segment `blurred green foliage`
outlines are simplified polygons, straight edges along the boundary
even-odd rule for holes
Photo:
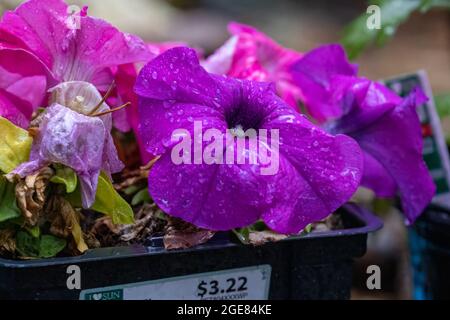
[[[435,102],[437,110],[438,113],[441,120],[443,120],[447,118],[450,118],[450,93],[446,93],[448,94],[444,94],[435,96]],[[450,133],[449,129],[444,126],[443,128],[445,136],[446,136],[447,145],[450,146]]]
[[[445,8],[450,9],[450,0],[370,0],[367,5],[376,5],[380,8],[381,24],[381,29],[369,29],[367,26],[367,20],[372,13],[364,13],[349,24],[344,30],[344,35],[341,41],[346,49],[350,59],[355,59],[370,45],[375,43],[380,46],[384,44],[389,39],[394,35],[399,25],[406,21],[412,13],[417,11],[423,13],[427,12],[430,8]]]

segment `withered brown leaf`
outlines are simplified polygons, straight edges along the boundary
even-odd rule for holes
[[[63,197],[59,195],[53,195],[49,200],[46,208],[47,220],[51,223],[50,232],[55,236],[67,239],[71,239],[75,242],[75,246],[79,253],[83,253],[89,249],[86,243],[85,244],[83,233],[80,224],[80,213],[74,209],[70,203]]]
[[[28,176],[23,179],[18,179],[15,190],[18,207],[19,207],[26,222],[29,226],[36,226],[43,213],[44,206],[46,201],[46,190],[50,180],[54,173],[52,169],[48,167],[40,169],[37,173]],[[16,176],[13,180],[18,178]]]
[[[16,248],[15,235],[15,231],[10,229],[3,229],[5,230],[0,230],[0,255],[9,254],[7,253],[12,254],[15,252]]]
[[[121,227],[120,234],[121,234],[120,239],[125,242],[142,242],[146,239],[150,237],[155,233],[162,232],[166,223],[165,220],[161,219],[162,212],[155,203],[143,205],[141,209],[137,213],[135,218],[135,222],[133,225],[123,226]]]
[[[166,227],[165,234],[163,239],[165,248],[168,250],[181,249],[185,249],[189,248],[205,243],[209,240],[215,235],[214,231],[202,229],[195,226],[178,218],[168,217],[168,223]]]
[[[147,164],[135,170],[125,171],[122,175],[122,182],[115,184],[115,189],[118,191],[122,191],[126,189],[131,186],[136,185],[140,183],[146,183],[148,178],[149,172],[152,167],[160,157],[159,156],[154,158]]]
[[[287,236],[282,234],[279,234],[269,230],[265,230],[263,231],[251,231],[249,234],[249,244],[251,244],[255,246],[260,246],[270,242],[275,242],[280,241],[287,238]]]

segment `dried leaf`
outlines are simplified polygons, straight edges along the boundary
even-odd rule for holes
[[[95,239],[97,241],[101,244],[102,247],[108,247],[117,246],[120,242],[120,233],[119,226],[113,223],[110,217],[105,216],[96,220],[94,224],[91,228],[89,232]]]
[[[127,226],[123,226],[120,231],[120,240],[128,243],[132,242],[134,243],[138,242],[142,243],[148,238],[155,234],[163,231],[166,223],[166,221],[161,218],[162,211],[153,203],[151,204],[145,204],[136,215],[136,221],[134,224]]]
[[[35,174],[28,176],[24,179],[22,179],[17,183],[15,192],[18,205],[26,222],[30,226],[36,226],[42,214],[46,199],[46,190],[50,180],[54,173],[52,169],[45,167]]]
[[[287,238],[287,236],[282,234],[279,234],[269,230],[264,230],[266,231],[254,231],[250,232],[248,238],[249,244],[251,244],[255,246],[258,246],[263,245],[270,242],[275,242],[280,241]]]
[[[192,224],[188,223],[176,218],[170,217],[168,219],[168,223],[165,234],[163,239],[165,248],[168,250],[181,249],[185,249],[189,248],[205,243],[213,237],[216,232],[208,230],[198,228]]]
[[[28,132],[29,136],[33,138],[33,139],[39,136],[40,131],[38,127],[30,127],[28,130]]]
[[[47,219],[51,222],[50,231],[55,236],[67,239],[68,238],[72,238],[76,245],[76,249],[81,253],[83,253],[89,249],[84,240],[83,233],[80,226],[80,215],[64,197],[57,195],[50,198],[48,205],[46,209],[48,215]]]
[[[342,219],[340,215],[336,214],[331,214],[326,218],[318,222],[313,223],[312,226],[312,231],[317,232],[321,232],[333,230],[343,229],[344,227]]]
[[[84,234],[84,238],[88,247],[93,249],[95,248],[99,248],[101,247],[101,243],[100,242],[95,236],[93,233],[86,233],[88,234]]]
[[[10,229],[3,229],[5,230],[0,230],[0,255],[11,254],[13,254],[16,250],[15,231]]]
[[[118,130],[114,130],[112,133],[113,137],[115,143],[119,158],[125,165],[128,168],[138,167],[141,162],[141,158],[140,154],[139,147],[133,134],[129,134],[123,133]]]
[[[127,196],[133,194],[142,189],[141,186],[146,186],[147,184],[148,177],[150,170],[156,162],[160,157],[160,156],[153,158],[147,165],[143,166],[136,170],[129,171],[125,171],[122,175],[122,182],[115,185],[115,189],[118,191],[126,192]]]
[[[141,190],[141,186],[145,186],[147,183],[148,176],[149,172],[149,170],[144,168],[139,169],[126,172],[122,175],[123,180],[120,184],[115,184],[114,186],[117,191],[124,191],[127,189],[132,190],[130,189],[137,188],[136,192],[137,191]]]

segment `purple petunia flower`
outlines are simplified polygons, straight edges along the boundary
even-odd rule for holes
[[[371,188],[380,197],[391,197],[399,193],[403,209],[409,223],[413,223],[431,200],[435,192],[435,186],[423,160],[422,151],[423,146],[420,122],[415,108],[427,100],[421,90],[417,89],[404,99],[400,97],[383,85],[364,78],[356,78],[356,71],[347,60],[343,49],[336,44],[318,48],[305,55],[293,68],[294,77],[305,95],[305,102],[312,105],[312,109],[317,108],[317,113],[325,116],[320,120],[329,120],[324,126],[327,131],[334,134],[345,134],[354,138],[360,145],[364,153],[364,173],[361,185]]]
[[[272,229],[282,233],[297,233],[310,223],[322,219],[338,208],[351,197],[359,185],[362,173],[363,157],[358,144],[346,135],[331,135],[311,123],[276,95],[272,84],[230,78],[207,73],[200,65],[195,51],[182,47],[172,49],[160,55],[145,66],[138,77],[135,90],[140,98],[139,106],[141,134],[148,152],[161,157],[149,173],[149,191],[156,203],[168,214],[179,217],[200,227],[215,230],[226,230],[249,225],[261,218]],[[228,130],[237,133],[237,139],[223,148],[235,147],[243,137],[238,133],[251,128],[257,130],[278,130],[279,136],[278,150],[266,144],[258,146],[272,154],[276,152],[279,157],[279,171],[272,175],[261,175],[260,171],[263,162],[252,163],[249,158],[260,157],[259,153],[244,152],[235,156],[247,160],[241,164],[195,163],[195,157],[189,156],[186,162],[174,164],[172,154],[178,141],[173,140],[173,132],[181,132],[185,135],[201,135],[213,128],[222,133]],[[196,131],[194,123],[200,121],[202,131]],[[202,146],[208,145],[208,139],[203,138]],[[192,141],[192,149],[196,147]]]
[[[100,117],[90,116],[91,111],[103,99],[94,86],[85,82],[67,82],[53,88],[54,103],[47,108],[40,121],[39,134],[33,143],[29,161],[18,166],[12,173],[21,177],[25,177],[52,163],[60,163],[72,168],[77,174],[80,180],[83,207],[88,208],[94,203],[99,175],[101,170],[109,174],[118,172],[123,169],[123,165],[118,158],[116,149],[110,133],[112,126],[112,118],[110,113]],[[96,112],[107,112],[111,108],[104,102]]]

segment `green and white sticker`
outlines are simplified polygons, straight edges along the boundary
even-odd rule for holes
[[[80,300],[267,300],[269,293],[271,273],[271,265],[261,265],[246,268],[232,269],[213,272],[196,274],[136,283],[94,289],[84,290],[80,293]]]
[[[412,89],[418,86],[423,90],[429,99],[429,101],[418,108],[419,117],[421,121],[423,137],[424,141],[423,152],[424,159],[433,178],[437,188],[436,195],[432,202],[449,208],[450,200],[450,165],[449,156],[445,139],[441,126],[440,120],[438,115],[436,109],[430,84],[426,72],[422,70],[416,73],[403,75],[395,78],[389,79],[384,81],[388,87],[389,87],[402,97],[406,96]]]

